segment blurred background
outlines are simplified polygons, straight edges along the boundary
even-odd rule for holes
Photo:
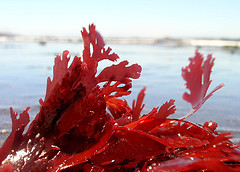
[[[211,77],[213,81],[210,90],[219,84],[224,83],[225,87],[215,93],[195,115],[188,120],[201,124],[207,121],[215,120],[219,125],[219,131],[224,132],[229,131],[233,133],[236,141],[240,141],[240,115],[239,111],[240,101],[239,87],[240,83],[240,31],[239,12],[240,1],[234,0],[214,0],[210,1],[204,0],[167,1],[157,0],[128,0],[115,1],[105,0],[97,1],[91,0],[87,1],[79,0],[58,1],[36,0],[29,1],[23,0],[0,0],[0,63],[1,67],[0,74],[0,146],[11,131],[11,123],[9,107],[13,107],[14,111],[21,112],[27,107],[31,107],[30,114],[32,121],[39,110],[39,98],[44,99],[45,94],[47,77],[52,75],[52,68],[56,54],[60,54],[65,50],[69,50],[71,56],[81,56],[83,48],[81,34],[82,27],[88,27],[89,24],[94,23],[97,29],[105,39],[106,43],[120,56],[119,62],[126,59],[131,63],[137,63],[144,67],[140,79],[133,81],[132,95],[125,97],[129,102],[129,106],[143,87],[147,87],[144,113],[148,113],[152,108],[160,106],[171,98],[176,100],[177,111],[175,117],[183,116],[191,109],[190,105],[182,100],[182,95],[185,90],[184,82],[181,76],[181,68],[189,64],[188,58],[193,57],[197,48],[205,56],[212,54],[216,58]],[[99,67],[99,71],[106,65],[112,65],[108,62],[102,62]]]

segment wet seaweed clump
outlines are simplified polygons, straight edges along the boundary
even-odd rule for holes
[[[207,122],[202,125],[192,123],[185,119],[194,114],[214,92],[221,88],[223,84],[219,85],[207,95],[208,88],[211,83],[210,76],[215,59],[209,54],[205,61],[202,54],[196,51],[195,56],[189,59],[191,64],[182,69],[182,76],[186,83],[186,88],[190,91],[183,94],[183,99],[191,104],[192,108],[189,113],[179,119],[172,117],[176,110],[173,99],[169,100],[161,106],[153,109],[147,114],[141,114],[144,107],[145,87],[141,90],[137,98],[133,101],[131,106],[121,97],[129,95],[132,84],[132,79],[140,78],[141,68],[138,64],[129,65],[127,60],[108,66],[101,71],[97,72],[98,63],[103,60],[117,61],[119,56],[111,52],[111,48],[106,48],[102,37],[95,29],[95,25],[89,25],[89,32],[83,27],[82,33],[84,48],[82,57],[75,57],[69,65],[69,51],[64,51],[62,56],[57,55],[53,69],[53,79],[48,78],[45,100],[40,99],[40,111],[25,132],[25,129],[29,122],[28,108],[20,114],[15,113],[11,107],[10,111],[12,120],[12,131],[0,150],[0,160],[1,164],[0,171],[240,171],[240,157],[239,144],[230,142],[231,133],[220,133],[216,130],[217,124],[213,121]]]

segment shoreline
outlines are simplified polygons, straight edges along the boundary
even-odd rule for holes
[[[106,43],[127,44],[147,44],[154,45],[152,44],[167,46],[175,46],[179,47],[184,46],[188,46],[203,47],[201,46],[210,47],[223,47],[236,48],[240,48],[240,40],[228,39],[221,39],[199,38],[178,38],[180,39],[172,38],[130,38],[114,38],[108,37],[104,39]],[[0,42],[7,42],[11,41],[16,42],[37,42],[42,45],[44,45],[49,42],[64,43],[81,43],[82,41],[83,40],[77,37],[66,37],[44,36],[18,36],[1,35],[0,38]]]

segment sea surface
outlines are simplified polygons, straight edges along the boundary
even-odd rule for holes
[[[37,42],[0,42],[0,119],[0,145],[2,144],[11,131],[11,120],[9,110],[10,106],[18,113],[22,112],[25,108],[30,107],[30,116],[32,121],[39,110],[39,98],[44,99],[46,88],[46,82],[48,76],[52,77],[52,68],[56,54],[60,54],[65,50],[69,50],[71,57],[76,55],[81,56],[83,48],[82,43],[53,43],[49,42],[44,45],[42,45]],[[141,78],[133,81],[132,95],[124,97],[131,105],[133,99],[136,99],[137,95],[142,88],[146,87],[145,107],[143,113],[149,113],[152,108],[160,106],[171,99],[175,99],[177,108],[176,114],[171,118],[177,118],[183,116],[189,112],[191,108],[190,104],[182,100],[182,95],[186,90],[184,84],[185,83],[181,76],[181,69],[189,63],[188,58],[194,56],[197,47],[185,46],[180,47],[174,46],[164,46],[156,44],[115,44],[111,43],[106,45],[111,47],[120,57],[116,64],[123,60],[128,60],[129,64],[138,63],[143,67]],[[232,132],[234,136],[234,141],[240,141],[240,113],[239,109],[240,105],[240,53],[233,54],[220,48],[212,47],[200,47],[199,50],[206,58],[207,54],[213,54],[216,59],[211,78],[213,80],[209,90],[222,83],[226,85],[218,91],[203,105],[201,109],[194,114],[189,120],[196,123],[203,124],[207,121],[217,121],[219,132]],[[112,65],[112,62],[105,61],[100,63],[99,67],[99,71],[108,65]]]

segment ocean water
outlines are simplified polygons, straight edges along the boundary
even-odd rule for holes
[[[31,107],[30,116],[32,121],[39,110],[39,104],[38,102],[40,98],[44,99],[45,94],[47,77],[52,75],[52,68],[56,54],[60,54],[65,50],[69,50],[71,57],[76,55],[81,56],[83,47],[82,43],[48,43],[43,46],[36,42],[0,42],[0,63],[1,67],[0,72],[0,119],[0,146],[11,131],[11,120],[9,111],[9,107],[13,107],[14,110],[20,113],[27,107]],[[177,118],[183,116],[188,113],[191,108],[190,104],[182,100],[182,95],[185,91],[184,81],[181,76],[181,68],[189,64],[188,58],[194,56],[196,49],[195,47],[170,47],[158,45],[146,44],[112,44],[106,45],[111,47],[120,57],[117,63],[123,60],[128,60],[130,64],[137,63],[141,65],[143,69],[141,77],[133,82],[132,94],[124,98],[131,104],[133,99],[136,99],[138,93],[143,87],[147,88],[146,92],[144,113],[150,112],[152,108],[160,106],[171,99],[175,99],[177,108],[176,114],[172,118]],[[232,132],[236,141],[240,141],[240,114],[239,110],[240,102],[240,54],[232,54],[219,48],[207,47],[203,47],[198,50],[206,56],[211,53],[216,58],[211,77],[212,81],[209,91],[219,84],[223,83],[227,85],[218,91],[203,105],[201,109],[194,114],[189,120],[196,123],[202,124],[206,121],[217,121],[219,132]],[[105,61],[99,64],[99,71],[112,62]]]

